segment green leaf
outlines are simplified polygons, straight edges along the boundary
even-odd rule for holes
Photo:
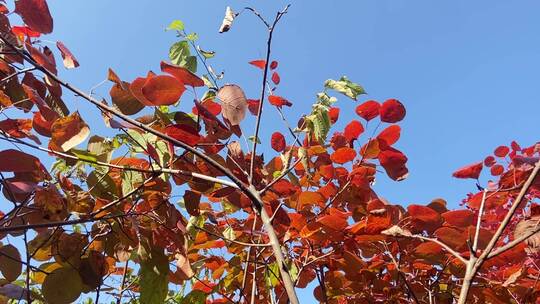
[[[197,46],[197,49],[202,56],[207,59],[213,58],[215,55],[215,51],[206,51],[200,48],[200,46]]]
[[[203,292],[198,290],[194,290],[184,297],[181,303],[203,304],[207,302],[206,301],[208,295]]]
[[[197,40],[198,40],[198,34],[196,33],[192,33],[188,34],[185,38],[189,41],[192,41],[193,42]]]
[[[277,263],[275,262],[271,263],[273,264],[268,265],[268,269],[266,272],[266,278],[270,285],[273,287],[277,286],[279,283],[279,267]]]
[[[236,235],[233,229],[229,226],[223,231],[223,236],[227,239],[231,240],[235,240],[236,239]]]
[[[77,158],[83,161],[85,161],[96,162],[98,159],[97,155],[88,151],[76,149],[72,148],[71,151]]]
[[[112,179],[108,174],[100,172],[96,168],[96,170],[90,173],[87,178],[86,181],[91,194],[96,198],[99,198],[109,200],[113,200],[118,197],[118,191],[116,185]]]
[[[169,57],[172,63],[180,66],[185,68],[194,73],[196,72],[197,68],[197,58],[191,55],[190,47],[188,41],[184,40],[176,43],[172,45],[169,51]]]
[[[141,172],[139,172],[128,170],[123,170],[122,173],[122,192],[124,195],[135,189],[140,185],[142,184],[144,180],[143,176]]]
[[[184,64],[183,62],[179,65],[187,69],[193,73],[196,73],[197,69],[197,57],[193,56],[188,56]]]
[[[342,76],[339,81],[328,79],[324,84],[325,88],[332,89],[349,97],[354,100],[357,100],[357,96],[362,94],[366,94],[366,93],[362,86],[359,85],[350,81],[346,76]]]
[[[112,156],[112,152],[115,148],[114,146],[114,142],[108,139],[98,136],[91,136],[88,142],[87,150],[91,153],[97,156],[97,160],[105,162],[110,162],[111,156]]]
[[[260,139],[255,137],[256,136],[251,135],[253,136],[249,136],[248,140],[252,142],[255,142],[256,140],[257,144],[261,144],[261,143]]]
[[[169,57],[172,63],[181,66],[181,63],[185,61],[185,58],[192,55],[191,54],[188,42],[183,40],[175,43],[172,45],[169,51]]]
[[[139,279],[140,289],[140,299],[141,303],[156,304],[162,304],[167,296],[168,288],[168,277],[169,267],[168,260],[162,249],[154,248],[150,251],[150,256],[145,260],[141,260],[139,273],[140,281]]]
[[[184,30],[184,23],[180,20],[173,20],[166,29],[167,30],[175,30],[180,32]]]

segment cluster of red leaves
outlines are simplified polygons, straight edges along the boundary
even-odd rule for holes
[[[36,234],[28,243],[31,263],[45,272],[30,271],[32,284],[39,285],[46,300],[53,302],[75,301],[80,293],[94,291],[111,275],[118,283],[126,271],[133,271],[126,261],[138,263],[140,279],[127,285],[131,292],[140,292],[142,303],[162,303],[169,284],[184,284],[192,279],[191,290],[182,298],[189,303],[224,303],[231,299],[242,300],[256,286],[258,302],[287,302],[272,251],[265,247],[245,246],[254,242],[267,243],[269,239],[246,193],[229,184],[216,182],[224,174],[192,153],[175,150],[172,144],[163,138],[149,136],[138,127],[104,114],[106,125],[123,132],[115,138],[132,152],[130,157],[114,155],[114,145],[98,135],[90,136],[90,128],[78,112],[70,113],[62,98],[63,88],[48,75],[42,77],[30,71],[18,75],[14,66],[26,60],[17,54],[6,54],[0,62],[0,103],[2,110],[22,117],[0,121],[1,136],[20,145],[34,146],[48,140],[48,152],[69,169],[49,172],[37,156],[15,149],[5,149],[0,152],[3,194],[16,207],[0,218],[1,238],[23,236],[21,225],[30,225]],[[398,224],[411,233],[440,240],[464,256],[468,256],[471,237],[474,233],[483,192],[469,193],[461,210],[448,210],[444,200],[437,199],[426,205],[394,206],[375,193],[371,187],[380,168],[392,179],[398,181],[407,177],[407,157],[395,147],[402,129],[398,124],[406,115],[405,106],[394,98],[380,103],[371,99],[356,106],[355,112],[363,121],[354,119],[338,128],[340,107],[329,108],[328,114],[334,129],[327,142],[317,142],[309,132],[303,132],[302,145],[288,144],[284,135],[276,131],[271,136],[270,147],[280,154],[270,159],[244,152],[233,136],[243,133],[240,124],[246,110],[258,116],[261,100],[246,99],[239,86],[224,86],[211,97],[195,102],[189,113],[176,106],[188,85],[194,88],[205,87],[205,81],[185,68],[161,61],[162,76],[152,72],[131,82],[123,81],[110,69],[108,76],[113,85],[109,92],[112,103],[124,115],[134,115],[150,107],[154,114],[137,117],[139,123],[204,152],[242,181],[258,190],[287,257],[288,268],[298,289],[315,283],[314,297],[319,301],[333,303],[409,302],[414,298],[419,302],[451,303],[457,296],[464,265],[436,243],[391,236],[382,232]],[[459,169],[454,177],[478,179],[485,165],[497,182],[490,182],[480,228],[479,249],[484,248],[539,156],[539,145],[523,148],[513,142],[510,147],[500,146],[484,161]],[[510,303],[513,299],[528,303],[540,295],[538,257],[540,242],[535,238],[485,262],[471,291],[476,302]],[[5,6],[1,5],[0,24],[5,38],[26,49],[36,63],[55,74],[57,70],[54,52],[45,46],[41,48],[31,39],[52,32],[53,23],[45,0],[18,0],[15,12],[25,21],[23,26],[11,27]],[[513,231],[522,232],[532,228],[530,220],[539,219],[540,209],[534,202],[540,195],[540,179],[537,179],[515,218],[499,243],[499,247],[515,238]],[[0,272],[8,283],[21,277],[23,264],[18,248],[5,244],[0,250],[8,259],[0,259]],[[270,69],[273,85],[280,85],[277,61],[256,60],[249,63],[261,69]],[[79,63],[63,43],[57,42],[66,69],[77,67]],[[54,224],[70,219],[74,214],[86,228],[79,231],[71,231]],[[279,108],[293,106],[286,98],[270,94],[267,102]],[[179,190],[183,197],[183,207],[176,206],[169,200]],[[378,117],[383,130],[370,130],[367,125]],[[246,171],[253,161],[253,175],[248,177]],[[80,164],[86,164],[86,171],[74,171]],[[158,106],[171,106],[165,114]],[[87,149],[79,148],[88,139]]]

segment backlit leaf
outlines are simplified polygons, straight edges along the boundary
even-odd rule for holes
[[[334,90],[356,101],[358,95],[366,94],[363,88],[359,85],[350,81],[346,76],[342,76],[338,81],[330,79],[326,80],[324,84],[325,88]]]
[[[167,256],[166,257],[161,249],[153,248],[148,259],[143,259],[140,263],[139,277],[140,279],[139,283],[140,287],[140,299],[141,303],[156,304],[162,304],[167,296],[168,286],[168,278],[169,266]]]
[[[350,141],[357,139],[364,131],[364,128],[360,122],[356,120],[352,120],[345,128],[344,132],[344,136]]]
[[[149,78],[141,88],[143,94],[152,104],[157,106],[164,105],[170,105],[176,103],[180,98],[185,90],[184,85],[180,81],[175,78],[171,76],[163,75],[159,75],[154,77]]]
[[[189,70],[183,67],[170,64],[166,62],[162,61],[160,65],[161,71],[169,74],[173,76],[185,85],[188,85],[194,87],[200,87],[204,86],[204,81],[196,75]]]
[[[356,152],[354,149],[347,147],[344,147],[340,148],[331,155],[330,157],[332,161],[339,164],[343,164],[352,161],[356,156]]]
[[[241,121],[245,118],[245,114],[247,109],[247,101],[243,91],[239,86],[235,85],[225,85],[218,91],[217,96],[222,102],[222,111],[223,117],[227,119],[233,126],[239,125]]]
[[[282,97],[274,95],[267,96],[270,103],[271,104],[277,107],[288,106],[289,108],[293,104],[286,99]]]
[[[83,284],[80,276],[77,270],[70,266],[67,266],[55,269],[50,274],[45,277],[42,288],[43,297],[50,303],[72,303],[79,297],[83,289]]]
[[[249,64],[250,64],[261,69],[264,69],[266,62],[265,60],[252,60],[254,61],[250,61]]]
[[[285,149],[286,145],[285,139],[283,135],[282,134],[278,132],[274,132],[272,135],[271,140],[271,147],[278,152],[281,152]]]
[[[51,130],[52,136],[49,145],[51,149],[65,152],[85,141],[90,133],[90,130],[87,124],[83,121],[78,112],[76,112],[68,116],[57,119],[52,125]]]
[[[401,129],[399,125],[391,125],[382,131],[381,131],[377,137],[378,141],[384,141],[386,145],[390,146],[397,142],[400,137],[400,135]]]
[[[51,33],[53,29],[53,20],[50,14],[48,6],[46,0],[19,0],[15,2],[15,12],[20,15],[23,20],[32,30],[45,34]]]
[[[12,245],[8,244],[0,247],[0,271],[6,280],[10,282],[14,281],[18,278],[21,273],[22,269],[21,258],[20,254],[16,247]]]
[[[467,178],[478,179],[482,170],[483,166],[482,162],[478,162],[470,165],[465,166],[459,169],[453,173],[453,177],[460,178]]]
[[[69,69],[75,68],[79,66],[79,62],[77,60],[71,52],[61,41],[57,41],[56,45],[59,50],[60,50],[62,58],[63,58],[63,63],[66,68]]]
[[[387,99],[381,106],[379,110],[381,121],[389,123],[395,123],[400,121],[406,116],[406,112],[405,108],[402,103],[395,99]]]

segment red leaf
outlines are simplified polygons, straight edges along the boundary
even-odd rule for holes
[[[140,102],[144,105],[147,106],[154,106],[154,104],[143,94],[142,89],[147,80],[147,78],[137,77],[130,85],[130,90],[133,96]]]
[[[390,126],[383,130],[377,137],[379,141],[383,140],[386,144],[386,145],[390,146],[396,142],[397,142],[400,137],[400,133],[401,129],[400,126],[396,125],[390,125]]]
[[[458,210],[448,211],[442,214],[442,216],[447,224],[450,226],[453,226],[462,228],[467,227],[473,224],[474,217],[474,213],[469,210],[466,209],[462,210]]]
[[[30,28],[26,26],[13,26],[12,29],[13,34],[17,36],[19,40],[23,41],[26,39],[23,37],[34,38],[40,37],[41,33],[34,31]]]
[[[252,60],[254,61],[250,61],[249,64],[250,64],[261,69],[264,69],[265,67],[266,61],[264,60]]]
[[[364,128],[360,122],[356,120],[352,120],[345,128],[344,132],[344,136],[346,137],[349,142],[353,140],[358,138],[360,134],[364,133]]]
[[[271,145],[274,150],[278,152],[282,152],[285,148],[286,146],[286,142],[284,137],[281,133],[277,132],[275,132],[272,134],[271,141]]]
[[[494,154],[495,156],[503,158],[504,157],[510,152],[510,149],[506,146],[500,146],[495,149]]]
[[[10,149],[0,152],[0,172],[29,172],[34,171],[42,167],[42,166],[38,158],[18,150]]]
[[[247,100],[248,106],[248,108],[251,114],[255,116],[258,114],[258,110],[260,102],[259,100],[253,99],[249,99]]]
[[[331,107],[328,113],[332,124],[336,123],[339,117],[340,111],[340,109],[336,107]]]
[[[414,219],[419,220],[427,224],[435,224],[441,221],[441,218],[439,214],[434,210],[428,207],[419,205],[410,205],[406,208],[410,216]]]
[[[59,50],[60,50],[63,61],[64,66],[68,69],[75,68],[79,66],[79,62],[77,60],[71,52],[61,41],[57,41],[56,45]]]
[[[270,68],[273,70],[277,68],[278,66],[278,62],[276,61],[272,61],[270,65]]]
[[[272,76],[271,78],[274,84],[277,85],[280,83],[280,77],[278,73],[277,72],[273,72]]]
[[[188,190],[186,190],[183,197],[186,209],[187,212],[192,216],[198,216],[200,213],[199,207],[201,195],[198,193]]]
[[[378,116],[379,115],[379,111],[380,105],[377,101],[371,100],[370,100],[363,103],[356,107],[356,114],[368,121]]]
[[[353,160],[356,156],[356,152],[354,149],[347,147],[344,147],[340,148],[331,155],[330,157],[332,161],[339,164],[343,164]]]
[[[50,14],[48,6],[45,0],[19,0],[15,2],[15,12],[20,15],[23,20],[32,30],[45,34],[51,33],[53,29],[53,20]]]
[[[212,115],[216,116],[220,114],[221,112],[221,106],[220,104],[215,102],[211,99],[206,99],[200,104],[203,105]],[[196,105],[192,109],[193,114],[198,115],[199,115],[199,111]]]
[[[160,65],[161,71],[169,74],[173,76],[185,85],[188,85],[194,87],[200,87],[204,86],[204,81],[196,75],[190,71],[185,68],[178,66],[162,61]]]
[[[478,162],[470,165],[468,165],[459,169],[452,174],[453,177],[460,178],[467,178],[478,179],[482,170],[483,166],[482,162]]]
[[[501,175],[504,171],[504,167],[502,165],[498,164],[495,165],[490,168],[490,172],[493,176],[497,176]]]
[[[175,78],[171,76],[164,75],[160,75],[154,77],[148,78],[144,84],[141,89],[142,93],[152,104],[156,106],[165,105],[170,105],[175,103],[179,100],[185,89],[184,85],[180,81]]]
[[[395,123],[401,121],[405,117],[406,113],[405,108],[402,103],[395,99],[387,99],[381,106],[379,112],[381,117],[381,121],[389,123]]]
[[[182,124],[176,124],[174,125],[170,125],[165,128],[165,133],[170,136],[191,146],[196,145],[201,140],[200,136],[196,130],[192,127],[188,125]]]
[[[197,109],[197,113],[201,115],[203,117],[208,120],[216,122],[219,126],[228,131],[228,127],[222,122],[210,111],[202,104],[196,100],[194,102]]]
[[[408,174],[408,170],[406,166],[407,158],[403,153],[396,149],[390,147],[390,148],[379,152],[378,157],[379,161],[381,165],[385,170],[388,176],[392,179],[398,181],[402,180],[406,178]]]
[[[290,107],[293,104],[286,99],[282,97],[274,95],[267,96],[270,103],[271,104],[278,107],[286,106]]]
[[[494,165],[496,162],[495,158],[492,156],[487,156],[484,160],[484,164],[486,167],[490,167]]]

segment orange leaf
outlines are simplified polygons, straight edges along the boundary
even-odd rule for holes
[[[270,68],[273,70],[277,68],[278,66],[278,62],[276,61],[272,61],[270,65]]]
[[[377,101],[371,100],[369,100],[357,106],[355,110],[357,114],[358,115],[368,121],[378,116],[379,115],[379,111],[380,105]]]
[[[270,103],[271,104],[278,107],[286,106],[290,107],[293,104],[286,99],[282,97],[274,95],[267,96]]]
[[[272,135],[271,140],[271,144],[272,148],[278,152],[282,152],[285,149],[286,145],[285,139],[283,135],[282,134],[278,132],[274,132]]]
[[[152,104],[157,106],[164,105],[170,105],[176,103],[180,98],[185,90],[184,85],[180,81],[175,78],[171,76],[163,75],[152,77],[146,80],[145,84],[141,88],[142,93]]]
[[[446,224],[450,225],[448,226],[463,227],[463,228],[473,224],[474,214],[472,211],[465,209],[463,210],[458,210],[448,211],[442,214],[442,216],[444,219]]]
[[[361,123],[357,120],[353,120],[345,127],[344,131],[344,135],[347,139],[349,142],[353,140],[358,138],[360,134],[364,133],[364,128]]]
[[[26,26],[13,26],[12,29],[13,34],[17,36],[19,39],[19,40],[23,41],[25,40],[25,36],[29,38],[35,38],[40,37],[40,33],[33,30]]]
[[[53,20],[50,13],[46,0],[19,0],[15,2],[15,12],[20,15],[23,20],[32,30],[45,34],[51,33],[53,29]]]
[[[264,69],[266,64],[266,61],[264,60],[252,60],[254,61],[250,61],[249,64],[250,64],[261,69]]]
[[[325,199],[320,193],[316,192],[309,191],[305,191],[305,192],[300,193],[298,200],[297,207],[296,205],[296,210],[301,210],[306,206],[312,205],[323,206],[325,201]]]
[[[379,112],[381,117],[381,121],[389,123],[393,123],[401,121],[405,117],[406,113],[405,108],[402,103],[395,99],[388,99],[380,106]]]
[[[347,147],[344,147],[340,148],[331,155],[330,157],[332,161],[339,164],[343,164],[353,160],[356,156],[356,152],[354,149]]]
[[[371,139],[360,149],[360,153],[364,159],[368,159],[377,158],[380,152],[379,143],[378,139]]]
[[[83,121],[78,112],[76,112],[68,116],[57,119],[52,125],[51,130],[52,135],[49,146],[52,150],[67,151],[85,141],[90,133],[90,130],[87,124]]]
[[[146,106],[154,106],[154,104],[143,94],[142,89],[145,84],[147,80],[147,78],[139,77],[132,82],[130,86],[130,90],[134,97],[141,103]]]
[[[478,162],[461,168],[454,172],[452,175],[457,178],[467,178],[478,179],[480,174],[483,167],[483,166],[482,162]]]
[[[120,111],[124,114],[128,115],[132,115],[137,113],[144,108],[144,104],[141,103],[132,93],[130,89],[130,83],[123,81],[116,75],[112,69],[109,69],[108,78],[111,81],[115,83],[111,89],[109,93],[111,97],[113,104],[117,106]]]
[[[194,87],[200,87],[204,86],[204,81],[196,75],[187,69],[182,67],[178,66],[162,61],[160,65],[161,71],[169,74],[173,76],[185,85],[188,85]]]
[[[400,133],[401,129],[399,125],[390,125],[390,126],[384,129],[377,137],[378,140],[383,140],[386,144],[386,145],[390,146],[396,142],[397,142],[400,137]]]
[[[61,41],[57,41],[56,45],[59,50],[60,50],[63,61],[64,66],[68,69],[75,68],[79,66],[79,62],[77,60],[71,52]]]
[[[440,222],[441,220],[441,216],[434,210],[428,207],[419,205],[410,205],[406,208],[410,216],[414,219],[419,220],[427,224],[436,224]]]

